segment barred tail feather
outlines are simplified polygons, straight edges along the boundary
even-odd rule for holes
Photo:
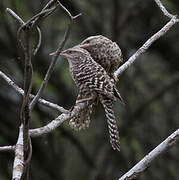
[[[104,108],[107,120],[109,133],[110,138],[110,142],[112,146],[113,149],[116,150],[120,151],[120,141],[118,129],[113,109],[113,104],[112,100],[107,98],[103,96],[100,96],[100,100]]]
[[[69,122],[70,127],[78,131],[84,129],[88,128],[91,120],[90,117],[90,116],[92,112],[92,105],[90,105],[90,106],[84,109],[80,112],[79,113],[78,115],[72,118]]]
[[[90,123],[91,119],[90,117],[92,112],[93,106],[93,104],[89,106],[84,109],[81,112],[80,111],[78,115],[72,118],[69,122],[70,127],[78,131],[84,129],[88,128]],[[82,87],[78,95],[76,102],[81,99],[89,97],[91,95],[84,89]],[[86,103],[88,103],[87,101]]]

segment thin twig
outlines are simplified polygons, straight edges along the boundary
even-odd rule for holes
[[[19,22],[21,26],[20,27],[18,30],[17,34],[17,38],[19,42],[23,49],[24,49],[24,46],[21,40],[21,36],[22,30],[33,28],[39,21],[42,17],[46,17],[52,13],[56,9],[59,4],[57,3],[58,4],[54,7],[52,7],[56,2],[56,0],[53,0],[49,2],[42,10],[42,11],[34,16],[25,23],[14,11],[8,8],[6,10],[15,20]],[[40,48],[41,42],[41,33],[39,28],[37,26],[37,30],[39,34],[39,42],[36,48],[35,49],[34,55],[35,54],[36,54],[38,49]]]
[[[132,180],[137,178],[145,169],[149,167],[154,160],[161,154],[167,151],[173,147],[179,140],[179,129],[173,133],[166,139],[154,149],[139,162],[130,170],[124,175],[118,180]]]
[[[57,0],[50,0],[52,1],[48,2],[38,15],[37,17],[35,14],[36,18],[32,17],[29,22],[29,23],[33,23],[33,26],[37,25],[41,18],[41,17],[45,18],[54,12],[58,6]],[[42,16],[42,15],[44,12],[45,14]]]
[[[30,104],[30,110],[32,111],[33,108],[38,101],[38,100],[42,94],[44,89],[45,89],[46,86],[51,75],[53,71],[57,60],[59,56],[59,53],[55,55],[52,60],[46,74],[44,79],[41,85],[39,90],[34,98]],[[65,38],[63,39],[67,39],[66,36],[67,33],[65,33]],[[70,30],[69,29],[68,27],[66,32]],[[67,42],[64,40],[62,43],[64,44],[63,42]]]
[[[35,15],[30,19],[22,26],[21,27],[20,32],[23,28],[24,29],[27,27],[31,26],[31,27],[35,25],[37,23],[34,23],[38,20],[37,19],[44,17],[45,17],[45,15],[49,14],[49,13],[54,11],[56,7],[54,9],[54,7],[50,9],[46,9]]]
[[[67,7],[66,9],[64,5],[63,7],[63,4],[58,0],[57,1],[58,3],[67,14],[69,16],[70,20],[73,20],[79,17],[80,15],[81,17],[81,13],[75,16],[71,16],[73,15],[68,11]]]
[[[0,152],[14,151],[15,150],[15,146],[1,146],[0,148]]]
[[[56,0],[50,0],[45,6],[42,10],[48,9],[52,7],[53,5],[54,7],[54,4],[58,1]]]
[[[21,26],[21,28],[19,28],[17,35],[17,39],[19,40],[20,44],[24,50],[24,45],[22,43],[20,39],[20,33],[22,26],[23,28],[26,24],[14,11],[8,8],[7,7],[6,12],[8,12]],[[37,26],[37,30],[39,38],[38,41],[38,43],[34,51],[33,55],[35,56],[39,49],[40,48],[42,39],[41,32],[40,28]]]
[[[38,21],[36,20],[39,19],[44,16],[44,15],[49,13],[50,12],[54,10],[48,9],[46,10],[45,10],[39,13],[34,16],[29,20],[21,26],[20,27],[17,32],[17,38],[19,43],[24,50],[24,46],[21,40],[21,37],[23,30],[28,29],[29,29],[29,30],[33,28],[36,23],[34,23]]]
[[[19,42],[23,49],[23,45],[21,41],[21,34],[23,29],[32,29],[35,25],[36,27],[38,23],[42,17],[44,18],[46,17],[56,10],[56,9],[59,4],[57,2],[56,6],[55,6],[51,8],[51,6],[55,4],[56,2],[55,0],[54,1],[50,1],[41,11],[41,12],[35,15],[31,18],[19,28],[17,34],[17,38]]]
[[[41,98],[37,101],[40,103],[44,105],[60,112],[64,113],[68,113],[69,111],[58,105],[48,101],[44,99]],[[19,86],[18,86],[6,75],[1,71],[0,70],[0,75],[8,84],[9,85],[17,92],[23,96],[24,94],[23,88],[22,90]],[[31,94],[30,93],[30,97],[32,100],[35,96]]]
[[[76,18],[80,15],[78,15],[74,17],[72,16],[72,17],[70,16],[71,19],[70,22],[67,27],[65,32],[63,40],[60,44],[58,48],[58,49],[53,57],[51,62],[44,79],[37,94],[30,104],[30,110],[32,111],[33,108],[42,94],[43,92],[53,71],[57,60],[69,36],[71,28],[71,26],[75,18]],[[68,10],[65,11],[68,12],[68,15],[71,15]]]
[[[37,25],[38,37],[38,43],[33,53],[34,57],[35,56],[40,48],[42,41],[42,34],[40,29]]]
[[[15,12],[8,8],[6,8],[6,12],[10,14],[21,26],[22,24],[23,26],[24,22]]]
[[[173,15],[167,11],[167,10],[163,5],[160,0],[154,0],[163,13],[164,15],[171,19],[175,17],[173,16],[177,17],[174,15]]]

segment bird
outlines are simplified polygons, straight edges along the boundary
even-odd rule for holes
[[[116,84],[118,82],[118,78],[114,76],[114,73],[119,67],[122,63],[123,61],[123,57],[122,52],[120,48],[116,42],[114,42],[106,37],[102,35],[98,35],[94,36],[91,36],[82,41],[78,46],[81,48],[85,49],[89,52],[93,59],[105,69],[109,76],[113,78],[115,81]]]
[[[120,48],[117,44],[106,37],[102,35],[98,35],[94,36],[91,36],[82,41],[79,45],[76,45],[76,47],[79,47],[84,49],[88,51],[92,57],[94,61],[95,61],[103,67],[111,78],[116,84],[118,82],[118,78],[114,76],[114,73],[119,67],[122,63],[123,62],[123,58],[122,53]],[[70,121],[69,123],[72,128],[76,130],[79,130],[88,128],[90,123],[90,116],[92,112],[93,107],[95,103],[94,103],[89,106],[90,107],[85,108],[81,111],[77,117],[73,117]],[[85,91],[83,92],[79,92],[76,103],[79,99],[84,98],[87,96]]]
[[[61,52],[60,55],[66,58],[67,58],[69,65],[70,72],[73,79],[80,91],[86,91],[89,96],[88,98],[92,97],[99,97],[99,100],[101,103],[103,105],[107,120],[109,134],[110,138],[110,142],[113,149],[116,150],[120,151],[119,133],[113,109],[113,105],[117,98],[122,99],[119,92],[118,91],[114,82],[115,81],[112,81],[110,76],[109,76],[104,68],[94,60],[88,51],[82,48],[78,47],[74,47],[68,49]]]

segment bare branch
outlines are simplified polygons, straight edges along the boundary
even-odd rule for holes
[[[87,103],[78,103],[80,104],[76,104],[73,109],[70,113],[64,114],[64,113],[60,115],[54,120],[52,121],[48,124],[47,125],[40,128],[32,129],[29,131],[31,137],[35,137],[40,136],[44,134],[50,133],[51,132],[61,125],[64,121],[66,121],[70,119],[79,113],[81,110],[90,105],[89,103],[87,106]],[[92,103],[94,100],[91,101],[91,102]]]
[[[31,44],[31,29],[27,28],[22,30],[24,31],[24,55],[25,56],[24,63],[24,93],[23,100],[20,113],[20,118],[21,122],[23,125],[23,149],[24,161],[24,165],[23,174],[25,178],[29,179],[29,165],[31,158],[32,152],[31,154],[32,150],[31,140],[29,134],[29,127],[31,118],[30,115],[30,111],[29,107],[30,101],[30,95],[32,87],[32,82],[33,72],[32,61],[31,63],[32,58],[31,49],[32,49]]]
[[[12,10],[8,8],[7,7],[6,12],[7,12],[22,26],[20,27],[24,27],[26,23]],[[39,27],[37,27],[37,31],[39,36],[37,47],[35,49],[33,54],[34,54],[35,56],[38,51],[41,45],[42,38],[41,33],[41,31]],[[24,48],[23,44],[22,44],[20,40],[21,47],[22,46]]]
[[[23,30],[28,29],[26,28],[32,29],[39,21],[42,17],[46,17],[52,13],[57,7],[59,5],[56,0],[51,0],[42,10],[42,11],[34,16],[25,23],[14,11],[8,8],[6,10],[15,20],[19,22],[21,26],[18,31],[17,34],[17,38],[19,42],[23,49],[24,49],[24,46],[22,42],[21,43],[21,38],[20,38],[22,31]],[[34,53],[34,55],[36,54],[41,44],[41,32],[39,28],[37,26],[37,30],[39,34],[39,41]],[[56,6],[53,5],[56,4]],[[53,6],[55,7],[52,7]]]
[[[40,48],[42,40],[42,35],[41,31],[39,27],[37,27],[38,35],[39,39],[38,37],[38,43],[33,53],[34,57],[35,56]]]
[[[69,111],[58,105],[50,102],[44,99],[41,98],[37,101],[40,103],[44,105],[60,112],[64,113],[68,113]],[[17,92],[23,96],[24,94],[23,88],[22,90],[19,86],[18,86],[6,75],[1,71],[0,70],[0,75],[8,84],[9,85]],[[31,94],[30,93],[30,97],[32,100],[35,96]]]
[[[134,63],[141,54],[145,53],[152,44],[166,33],[172,26],[178,22],[176,17],[174,16],[164,27],[151,37],[144,43],[142,47],[138,49],[136,53],[131,56],[126,63],[125,63],[121,66],[120,66],[118,70],[115,71],[114,75],[117,77],[129,67]]]
[[[159,0],[155,0],[155,1],[164,14],[165,15],[170,18],[170,21],[160,30],[145,42],[142,47],[138,49],[138,51],[129,58],[126,63],[125,63],[121,66],[114,72],[114,76],[117,77],[135,62],[139,56],[146,52],[151,45],[157,40],[169,31],[171,27],[175,24],[179,22],[179,18],[178,20],[177,17],[169,13]]]
[[[120,178],[118,179],[121,180],[130,180],[135,179],[147,168],[148,168],[153,161],[154,160],[161,154],[167,151],[176,144],[179,140],[179,129],[178,129],[173,133],[166,139],[153,150],[147,155],[139,162],[130,170],[124,175]]]
[[[30,104],[30,110],[32,111],[33,108],[38,101],[38,100],[42,94],[44,89],[45,89],[46,86],[51,75],[53,71],[57,60],[59,56],[59,54],[56,54],[53,58],[48,69],[44,79],[41,85],[39,90],[34,98]],[[66,34],[68,33],[65,33],[65,38],[64,38],[65,40],[61,43],[64,44],[65,44],[67,37],[66,39]],[[61,45],[59,46],[63,48],[64,45],[62,47]],[[70,29],[68,27],[67,31]]]
[[[77,106],[74,108],[72,112],[68,112],[70,111],[64,109],[64,108],[52,103],[47,101],[43,99],[39,99],[39,102],[47,106],[57,110],[61,112],[65,112],[62,114],[54,120],[47,125],[43,127],[35,129],[30,130],[29,132],[32,137],[34,137],[42,135],[50,132],[57,128],[62,123],[67,120],[68,120],[73,117],[77,114],[84,108],[86,107],[86,103],[81,103]],[[20,88],[8,77],[2,72],[0,70],[0,76],[12,87],[19,93],[22,95],[24,94],[24,91]],[[29,96],[32,98],[35,96],[33,95]]]
[[[171,19],[175,17],[175,15],[173,15],[167,11],[165,7],[163,5],[160,0],[154,0],[163,13],[164,15]]]
[[[69,10],[65,8],[62,3],[58,0],[57,1],[58,3],[67,14],[69,16],[70,20],[73,20],[82,15],[81,14],[81,13],[75,16],[71,16],[73,15],[68,11]]]
[[[77,114],[83,109],[86,107],[86,103],[81,103],[77,106],[75,106],[72,112],[70,112],[62,107],[61,107],[56,104],[54,104],[43,99],[40,99],[38,100],[40,103],[52,108],[61,112],[64,112],[54,120],[47,125],[43,127],[35,129],[31,129],[29,132],[32,137],[34,137],[49,133],[55,129],[59,126],[65,121],[68,120],[73,117]],[[23,95],[24,93],[24,91],[20,88],[8,77],[2,72],[0,70],[0,76],[12,87],[20,94]],[[33,96],[35,95],[30,95],[31,98],[35,97]]]
[[[15,150],[15,146],[1,146],[0,148],[0,152],[14,151]]]
[[[30,26],[30,28],[31,28],[36,25],[37,25],[37,24],[42,17],[46,17],[52,13],[57,8],[58,4],[58,2],[56,5],[57,0],[51,0],[41,11],[41,12],[35,15],[31,18],[19,28],[19,34],[20,34],[22,29],[26,29],[25,28]]]
[[[22,26],[21,25],[21,29],[25,29],[23,28],[31,26],[31,28],[36,25],[40,18],[45,17],[53,12],[56,8],[56,6],[50,9],[45,9],[43,10],[39,13],[34,16],[30,19]]]
[[[6,8],[6,12],[7,12],[21,25],[25,24],[24,23],[24,22],[15,12],[8,8]]]
[[[23,144],[23,125],[21,125],[19,129],[19,134],[17,142],[15,149],[15,157],[13,167],[12,180],[20,180],[23,174],[24,164],[24,159]]]
[[[43,92],[53,71],[57,60],[66,42],[68,38],[70,33],[71,27],[72,24],[74,19],[78,17],[79,15],[73,17],[66,8],[58,1],[63,8],[63,9],[65,8],[65,10],[70,17],[71,18],[70,25],[69,23],[65,32],[63,40],[60,44],[57,51],[55,53],[48,69],[44,79],[37,94],[30,104],[30,110],[32,111],[33,108],[42,94]]]
[[[58,1],[56,0],[50,0],[43,9],[43,10],[51,8],[53,5],[54,7],[54,4]]]

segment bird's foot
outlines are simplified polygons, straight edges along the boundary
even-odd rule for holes
[[[118,80],[119,81],[118,77],[113,74],[114,83],[117,84]]]

